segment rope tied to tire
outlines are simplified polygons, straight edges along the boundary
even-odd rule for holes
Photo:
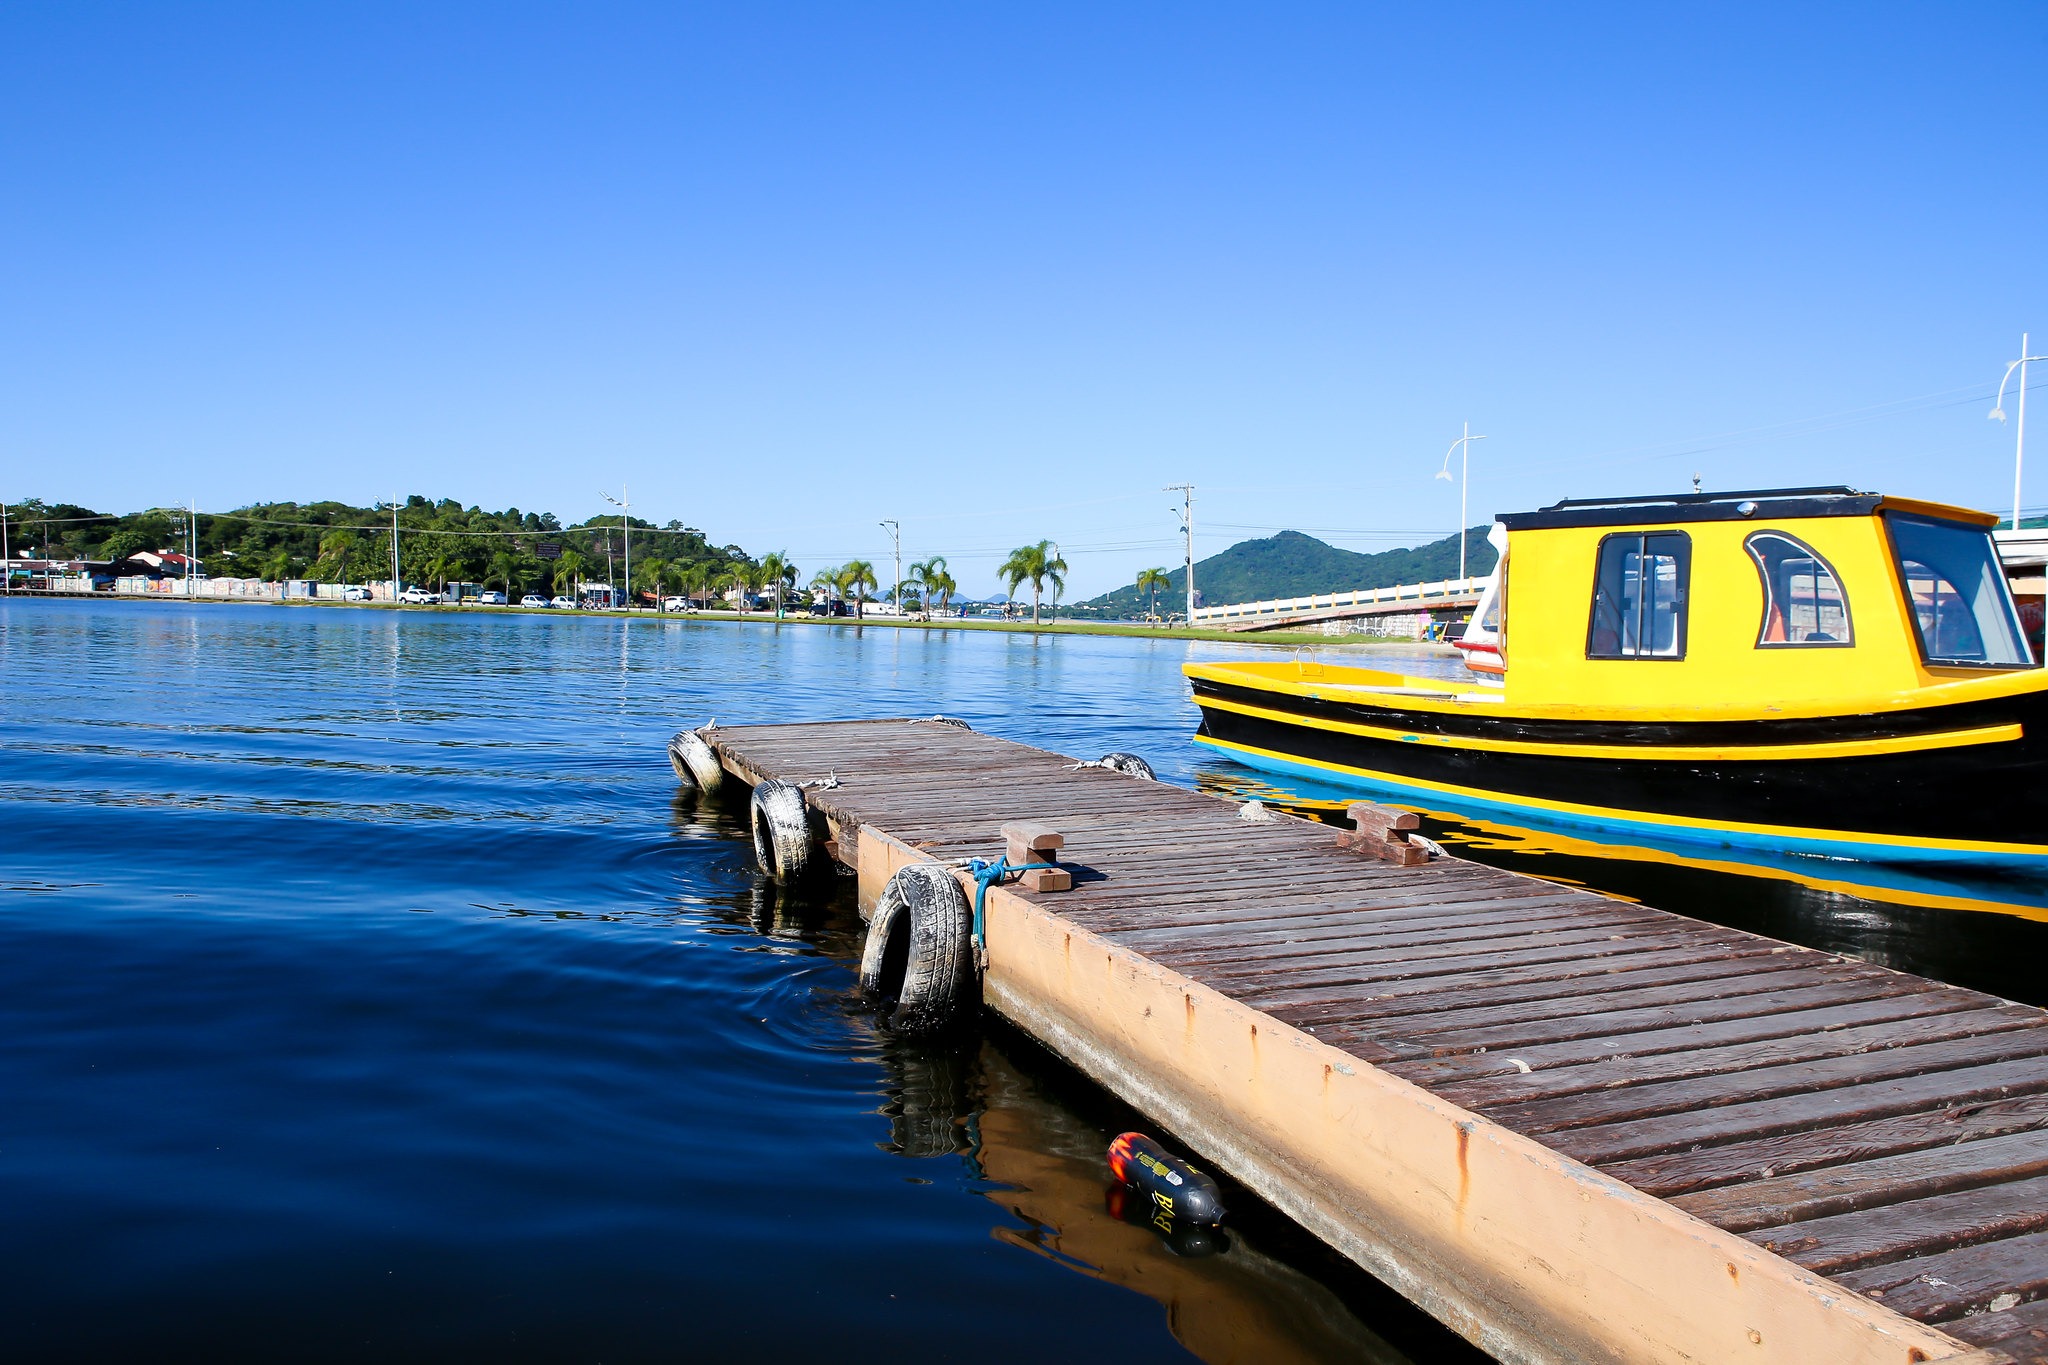
[[[1004,879],[1020,875],[1034,865],[1011,865],[1006,854],[993,861],[975,858],[965,859],[964,866],[975,879],[976,889],[972,910],[972,936],[977,968],[985,971],[988,964],[984,912],[986,893],[991,886],[1001,885]]]

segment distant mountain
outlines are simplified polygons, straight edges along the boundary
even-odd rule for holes
[[[1418,547],[1367,554],[1340,549],[1300,532],[1284,531],[1268,538],[1241,542],[1196,564],[1195,584],[1206,606],[1381,587],[1456,578],[1460,548],[1455,535]],[[1487,527],[1481,525],[1466,531],[1467,573],[1476,578],[1490,573],[1498,556],[1486,539]],[[1142,614],[1148,597],[1127,585],[1080,605],[1121,613]],[[1171,570],[1172,589],[1158,594],[1164,612],[1180,608],[1185,598],[1185,569]]]

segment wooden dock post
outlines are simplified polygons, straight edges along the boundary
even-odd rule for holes
[[[1865,1365],[2039,1361],[2048,1277],[2048,1013],[1873,966],[1454,860],[1419,867],[1359,857],[1311,822],[1244,823],[1227,803],[949,727],[860,722],[720,729],[720,761],[747,781],[838,774],[838,786],[807,791],[870,898],[906,863],[990,856],[994,822],[1043,825],[1087,841],[1089,877],[1055,898],[1008,886],[987,891],[985,1001],[1381,1279],[1502,1360]]]

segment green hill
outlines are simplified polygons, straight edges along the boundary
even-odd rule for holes
[[[1195,582],[1205,604],[1214,605],[1382,587],[1455,578],[1458,572],[1459,546],[1455,535],[1418,547],[1368,554],[1340,549],[1300,532],[1284,531],[1268,538],[1241,542],[1196,564]],[[1079,605],[1120,614],[1143,614],[1147,597],[1128,585]],[[1468,572],[1475,578],[1491,573],[1497,554],[1486,541],[1487,527],[1478,526],[1466,531]],[[1163,612],[1177,609],[1184,600],[1185,569],[1171,570],[1172,591],[1159,594]]]

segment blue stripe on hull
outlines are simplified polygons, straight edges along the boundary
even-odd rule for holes
[[[1426,809],[1510,817],[1520,824],[1582,832],[1608,844],[1637,838],[1653,846],[1686,845],[1736,854],[1769,855],[1741,860],[1776,866],[1790,859],[1826,860],[1833,875],[1841,875],[1843,862],[1904,870],[1967,871],[1973,874],[2048,876],[2048,853],[2001,853],[1972,849],[1885,845],[1821,838],[1785,831],[1760,832],[1713,830],[1666,822],[1647,812],[1584,814],[1520,802],[1510,795],[1446,792],[1388,777],[1367,776],[1306,762],[1247,752],[1199,735],[1193,741],[1248,767],[1306,777],[1373,795],[1392,796]]]

